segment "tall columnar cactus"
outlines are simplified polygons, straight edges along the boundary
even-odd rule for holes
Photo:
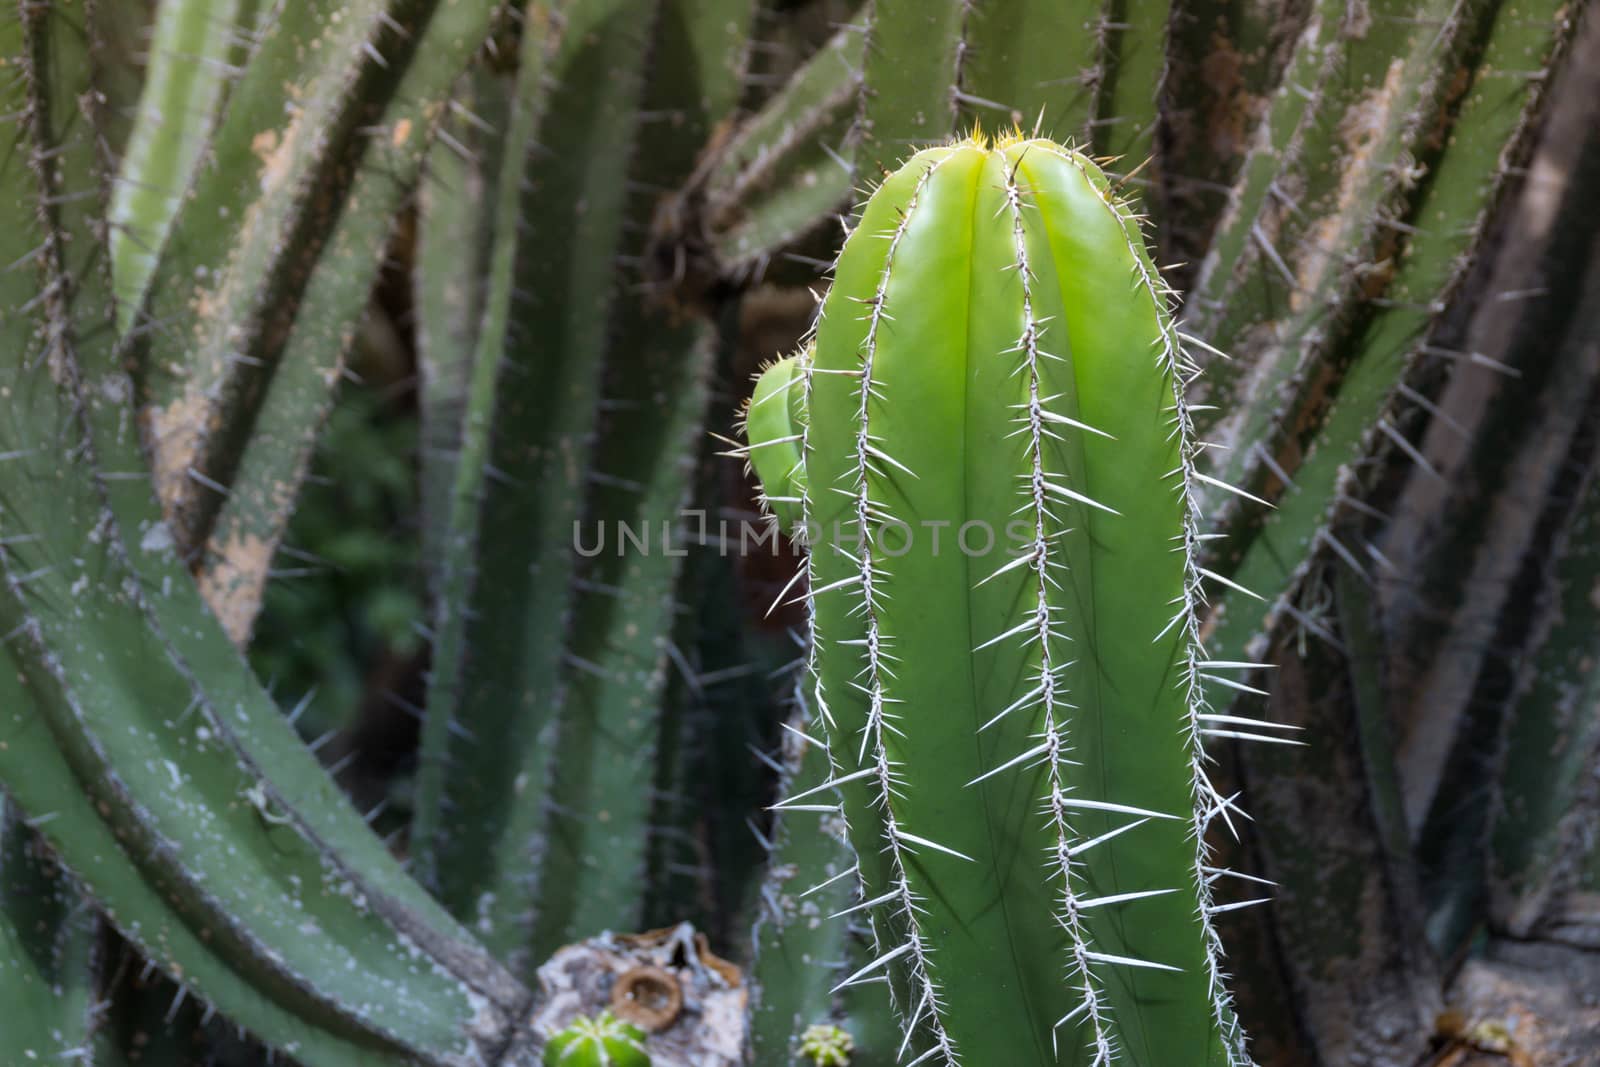
[[[1252,735],[1259,726],[1207,712],[1202,679],[1227,664],[1207,662],[1198,635],[1194,446],[1182,390],[1189,371],[1137,222],[1093,162],[1050,141],[1012,137],[925,149],[884,181],[845,244],[808,353],[770,369],[757,394],[750,453],[780,511],[798,494],[810,547],[813,683],[878,951],[849,981],[891,977],[912,1061],[946,1064],[1243,1064],[1249,1062],[1221,975],[1209,888],[1217,876],[1203,842],[1208,823],[1230,807],[1208,781],[1201,746],[1205,734]],[[823,789],[791,799],[815,805]]]

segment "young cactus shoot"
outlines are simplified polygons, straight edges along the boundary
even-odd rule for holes
[[[1190,373],[1136,219],[1089,158],[1045,139],[975,137],[917,153],[875,191],[843,248],[810,347],[767,371],[748,421],[752,459],[781,515],[799,495],[810,554],[812,678],[877,947],[874,960],[847,981],[890,980],[906,1032],[906,1062],[979,1067],[992,1064],[1235,1067],[1249,1062],[1223,980],[1209,888],[1217,876],[1203,844],[1208,823],[1229,810],[1206,776],[1201,740],[1220,719],[1206,711],[1196,605],[1200,597],[1192,433],[1182,389]]]
[[[594,1017],[580,1016],[547,1043],[544,1052],[544,1067],[650,1067],[651,1059],[644,1045],[645,1036],[639,1028],[618,1019],[608,1010]]]

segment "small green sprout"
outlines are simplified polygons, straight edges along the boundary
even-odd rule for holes
[[[814,1067],[849,1067],[851,1055],[854,1049],[854,1040],[850,1033],[835,1025],[827,1024],[814,1024],[806,1029],[801,1036],[801,1054],[809,1058]]]

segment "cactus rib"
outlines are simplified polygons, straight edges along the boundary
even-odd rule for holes
[[[881,843],[889,859],[890,888],[885,895],[908,918],[920,909],[907,876],[907,848],[921,842],[942,853],[951,851],[900,827],[890,801],[894,788],[893,769],[884,737],[886,663],[871,539],[863,536],[854,582],[859,583],[864,627],[865,688],[869,701],[862,736],[863,757],[870,747],[871,762],[864,769],[885,815]],[[870,419],[878,332],[883,323],[887,286],[896,255],[921,196],[939,164],[923,169],[908,197],[900,222],[891,233],[880,276],[868,301],[868,329],[863,344],[856,393],[857,426],[854,437],[854,469],[845,473],[854,495],[854,513],[857,529],[868,531],[874,514],[868,476],[878,461],[891,462],[873,442]],[[893,959],[896,954],[908,955],[912,1003],[906,1027],[909,1036],[923,1020],[931,1031],[934,1052],[947,1063],[956,1063],[954,1045],[936,1010],[942,999],[931,974],[927,948],[916,922],[907,922],[903,944],[880,955],[874,966]]]
[[[441,147],[427,155],[418,191],[417,256],[414,285],[417,324],[418,395],[421,439],[419,462],[423,557],[435,593],[448,530],[450,491],[461,437],[479,329],[482,324],[494,218],[492,189],[509,133],[512,88],[507,77],[476,69],[462,79],[441,130]],[[465,248],[473,257],[464,269],[460,258]]]
[[[143,303],[145,290],[183,198],[201,161],[209,135],[228,91],[233,56],[239,51],[255,6],[254,0],[178,0],[158,5],[140,100],[109,211],[111,267],[118,301],[117,322],[119,332],[131,328]]]
[[[1031,508],[1033,535],[1022,557],[1034,574],[1033,607],[1029,640],[1038,645],[1040,658],[1035,687],[1027,694],[1036,698],[1042,715],[1043,759],[1048,768],[1047,795],[1049,818],[1055,838],[1054,859],[1061,885],[1060,921],[1069,936],[1071,956],[1066,976],[1081,989],[1082,1000],[1075,1010],[1089,1026],[1095,1067],[1108,1067],[1116,1054],[1105,1004],[1093,970],[1091,949],[1080,911],[1082,899],[1076,888],[1073,848],[1082,844],[1069,819],[1064,771],[1069,748],[1062,717],[1066,700],[1056,694],[1060,667],[1053,654],[1051,589],[1053,568],[1063,568],[1064,561],[1051,558],[1050,546],[1050,485],[1059,476],[1046,470],[1045,444],[1049,411],[1042,386],[1040,337],[1047,325],[1034,315],[1033,277],[1023,216],[1023,195],[1014,166],[1007,174],[1004,190],[1015,250],[1014,266],[1021,288],[1022,326],[1017,345],[1026,379],[1025,418],[1026,507]]]

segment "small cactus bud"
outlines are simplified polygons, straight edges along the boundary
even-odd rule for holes
[[[827,1024],[813,1024],[801,1034],[801,1055],[808,1058],[815,1067],[849,1067],[851,1054],[854,1050],[854,1040],[850,1033],[835,1025]]]
[[[594,1017],[579,1016],[547,1043],[544,1053],[544,1067],[650,1067],[651,1059],[645,1046],[643,1032],[633,1025],[623,1022],[607,1010]]]

